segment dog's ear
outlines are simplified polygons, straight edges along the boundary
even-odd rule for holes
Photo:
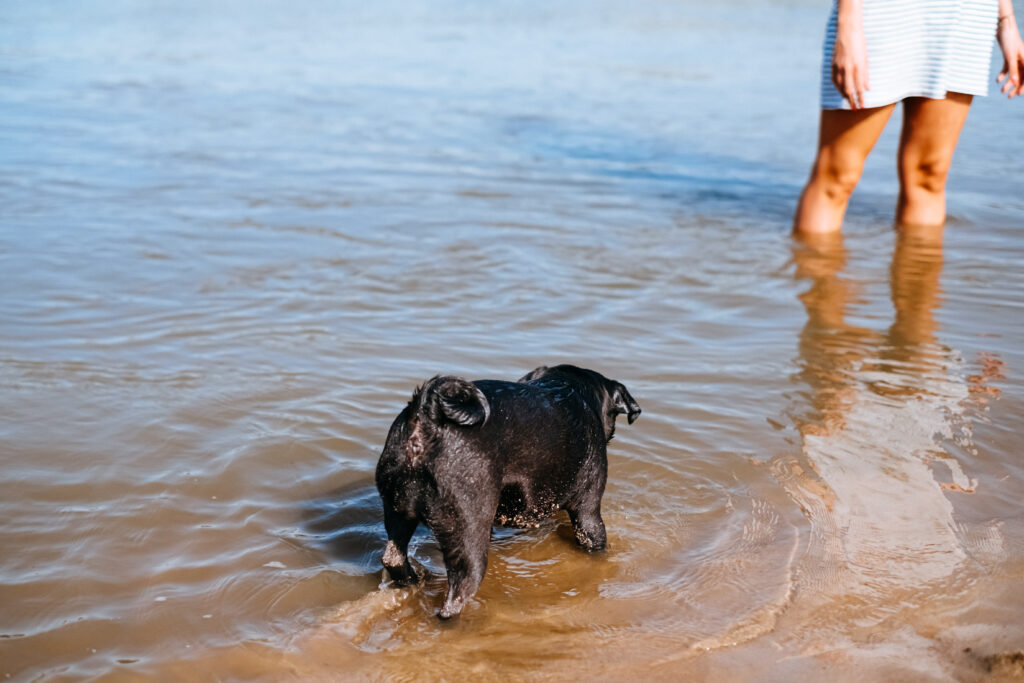
[[[528,382],[537,379],[541,377],[550,369],[546,366],[541,366],[528,373],[518,380],[518,382]]]
[[[633,423],[641,413],[641,409],[624,385],[618,382],[612,381],[611,399],[615,408],[616,414],[626,414],[629,425]]]
[[[464,427],[469,427],[485,423],[489,416],[490,409],[488,399],[475,384],[457,377],[437,377],[430,381],[423,390],[422,409],[426,416],[435,423],[449,421]]]

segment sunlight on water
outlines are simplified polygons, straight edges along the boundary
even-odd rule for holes
[[[815,140],[818,54],[827,8],[819,3],[475,3],[286,3],[8,3],[0,8],[0,332],[0,674],[22,681],[150,677],[162,680],[487,679],[956,680],[1019,675],[1024,547],[1019,439],[1024,417],[1021,217],[1024,164],[989,133],[1019,124],[1019,108],[992,98],[975,103],[952,173],[946,234],[892,233],[894,128],[883,136],[851,208],[845,239],[794,242],[788,226]],[[495,530],[485,583],[454,624],[435,618],[446,588],[441,552],[426,529],[413,538],[413,561],[428,577],[419,587],[395,589],[380,574],[385,533],[373,473],[389,425],[417,385],[437,373],[506,380],[559,361],[589,366],[625,383],[644,411],[609,444],[609,481],[603,504],[610,549],[594,556],[580,552],[564,515],[527,530]]]

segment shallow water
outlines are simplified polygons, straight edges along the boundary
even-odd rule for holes
[[[977,101],[957,152],[945,235],[893,235],[895,120],[871,159],[842,239],[796,244],[787,230],[815,137],[818,48],[827,6],[810,2],[480,4],[454,0],[441,3],[21,3],[0,5],[0,226],[0,673],[19,680],[545,678],[766,680],[973,679],[1021,675],[1015,655],[1024,649],[1024,482],[1018,435],[1024,430],[1022,225],[1024,161],[997,131],[1020,128],[1019,102]],[[565,517],[526,531],[497,530],[483,587],[456,624],[434,618],[444,592],[443,564],[430,534],[416,536],[414,558],[431,576],[419,589],[379,590],[384,532],[372,473],[389,424],[418,383],[437,373],[509,379],[557,361],[591,366],[626,384],[645,412],[612,441],[604,510],[610,550],[594,557],[577,550]]]

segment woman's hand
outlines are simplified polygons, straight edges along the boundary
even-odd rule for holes
[[[1024,95],[1024,44],[1022,40],[1013,15],[1009,14],[1000,18],[997,29],[997,39],[1004,56],[1004,65],[997,78],[997,83],[1002,83],[1001,92],[1012,98],[1018,95]]]
[[[844,17],[840,16],[837,28],[831,67],[831,79],[836,88],[849,102],[852,109],[864,109],[864,92],[870,89],[868,74],[868,65],[866,43],[863,27],[859,16],[852,17],[849,21],[844,21]]]

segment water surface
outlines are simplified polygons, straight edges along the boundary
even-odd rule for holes
[[[790,216],[814,148],[819,44],[828,7],[812,2],[483,4],[454,0],[440,3],[6,3],[0,10],[0,398],[0,672],[19,680],[409,679],[423,677],[771,680],[966,680],[1014,675],[1014,654],[1024,650],[1024,504],[1018,435],[1024,430],[1021,197],[1024,161],[997,131],[1019,128],[1020,104],[980,99],[970,116],[951,179],[946,234],[893,234],[895,124],[882,139],[851,207],[845,239],[798,243],[788,237]],[[434,617],[444,592],[443,564],[430,533],[416,536],[414,558],[431,576],[417,589],[379,590],[384,531],[372,474],[388,426],[417,384],[437,373],[508,379],[558,361],[589,366],[625,383],[645,411],[612,442],[604,513],[610,550],[594,557],[578,551],[564,516],[529,531],[496,531],[486,580],[457,623],[444,625]]]

